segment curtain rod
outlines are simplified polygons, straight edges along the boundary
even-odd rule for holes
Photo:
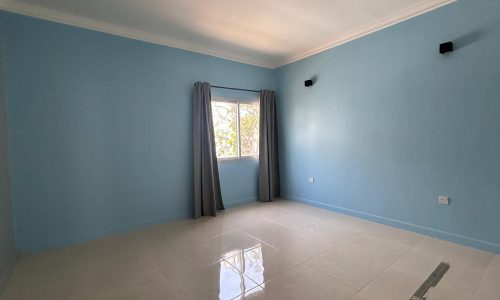
[[[213,88],[225,89],[232,90],[243,91],[259,93],[261,92],[258,90],[254,90],[238,88],[228,87],[212,85],[210,86]]]

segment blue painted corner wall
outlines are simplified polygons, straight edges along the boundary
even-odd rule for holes
[[[285,66],[277,70],[279,101],[282,189],[286,197],[301,201],[500,253],[500,2],[492,0],[460,0],[449,5],[300,61]],[[444,55],[438,54],[439,44],[447,41],[455,42],[455,52]],[[449,195],[452,204],[446,207],[437,203],[438,195]],[[313,87],[305,88],[303,81],[314,77],[317,81]],[[306,179],[315,176],[315,184],[310,184]]]
[[[11,185],[8,149],[8,138],[7,117],[4,98],[3,71],[3,56],[2,47],[0,46],[0,296],[3,288],[9,277],[17,257],[14,236],[13,221],[11,199]],[[2,44],[2,37],[0,34],[0,45]],[[1,23],[0,28],[1,31]]]
[[[91,239],[104,235],[148,224],[192,215],[193,183],[192,172],[192,91],[194,81],[207,81],[216,85],[243,87],[253,89],[276,89],[273,70],[243,64],[172,48],[138,41],[8,13],[2,12],[0,16],[6,72],[5,85],[8,114],[15,228],[17,247],[23,253],[32,253],[59,246]],[[227,206],[257,198],[257,163],[249,159],[220,165],[220,175],[224,200]]]

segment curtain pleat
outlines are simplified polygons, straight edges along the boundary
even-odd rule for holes
[[[211,104],[211,95],[210,84],[205,82],[198,82],[195,84],[194,97],[194,192],[194,196],[195,200],[194,211],[195,218],[208,215],[215,216],[218,210],[224,210],[221,193],[219,176],[215,144],[215,140]]]
[[[274,91],[262,90],[260,93],[260,112],[259,135],[259,200],[265,202],[272,201],[273,197],[280,197],[280,183],[279,170],[278,147],[277,125],[276,110],[276,95]]]

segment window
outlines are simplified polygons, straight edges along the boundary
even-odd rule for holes
[[[212,101],[212,108],[216,148],[217,158],[223,159],[228,158],[236,158],[252,156],[257,156],[259,152],[259,112],[260,108],[258,102],[243,102],[215,97]]]

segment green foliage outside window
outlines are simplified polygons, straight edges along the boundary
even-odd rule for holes
[[[253,156],[258,155],[259,133],[259,106],[258,102],[234,102],[214,100],[212,103],[212,108],[217,157],[220,158],[236,158],[242,156]]]
[[[240,132],[241,154],[243,156],[249,156],[258,155],[259,137],[259,103],[240,103]]]

